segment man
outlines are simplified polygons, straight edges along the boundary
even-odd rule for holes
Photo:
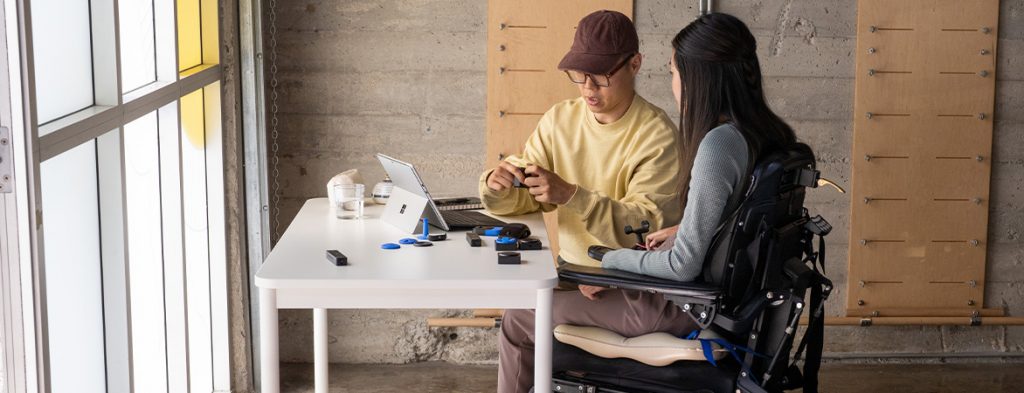
[[[528,141],[521,156],[510,156],[480,177],[480,195],[484,205],[495,214],[512,215],[557,209],[560,245],[559,259],[571,263],[600,266],[599,262],[586,256],[589,245],[603,245],[615,248],[632,246],[636,241],[622,231],[625,225],[636,225],[647,219],[655,229],[678,222],[681,214],[677,191],[678,157],[676,129],[664,112],[634,92],[635,80],[643,59],[638,50],[638,37],[632,22],[623,14],[612,11],[598,11],[583,18],[579,23],[572,47],[558,65],[579,88],[581,97],[558,103],[545,113]],[[513,188],[515,178],[529,188]]]

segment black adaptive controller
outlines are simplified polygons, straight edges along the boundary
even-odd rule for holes
[[[534,250],[541,250],[543,247],[542,243],[539,239],[532,237],[528,237],[526,238],[518,240],[518,249],[523,251]]]
[[[504,251],[502,252],[498,252],[498,264],[504,265],[515,264],[521,264],[521,256],[519,252],[509,251]]]
[[[647,249],[645,240],[643,235],[650,231],[650,223],[646,220],[642,220],[640,228],[634,228],[630,225],[626,225],[624,229],[626,234],[632,234],[636,235],[637,239],[637,243],[632,249],[639,250],[645,250]]]
[[[442,241],[447,239],[447,237],[446,233],[442,233],[440,234],[429,234],[428,236],[428,240],[431,241]]]
[[[518,239],[513,238],[509,237],[498,237],[494,242],[496,252],[497,251],[513,251],[518,249]]]
[[[529,237],[531,234],[530,228],[526,224],[518,223],[508,223],[502,227],[498,236],[501,237],[508,237],[518,239],[523,239]]]
[[[528,188],[530,187],[525,184],[524,184],[520,181],[518,177],[514,177],[513,182],[513,187],[518,188]],[[524,178],[530,177],[533,175],[526,174],[525,170],[527,169],[524,167],[518,167],[519,171],[523,174]]]

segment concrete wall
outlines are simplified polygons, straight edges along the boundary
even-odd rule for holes
[[[484,160],[486,0],[391,0],[335,1],[309,0],[278,3],[281,183],[283,192],[281,211],[282,231],[307,198],[324,196],[324,184],[334,173],[357,167],[371,185],[384,175],[372,155],[383,151],[419,165],[427,183],[446,193],[472,194]],[[758,40],[767,93],[772,106],[816,151],[823,174],[849,187],[853,108],[856,2],[852,0],[717,0],[717,10],[737,15],[751,27]],[[1024,317],[1024,132],[1024,0],[1003,0],[1001,7],[995,141],[993,160],[986,307],[1005,307],[1010,315]],[[497,330],[469,329],[426,329],[424,317],[460,314],[459,310],[429,311],[335,311],[330,314],[330,358],[336,362],[406,362],[437,359],[468,363],[495,363]],[[1024,352],[1024,329],[997,327],[828,327],[826,352],[851,355],[880,352],[884,353]],[[671,37],[696,16],[697,0],[635,0],[635,19],[646,59],[639,79],[638,92],[677,117],[670,91],[668,67]],[[840,315],[845,301],[849,198],[826,190],[812,192],[809,207],[828,218],[837,228],[829,238],[828,273],[838,286],[829,305],[829,315]],[[311,312],[281,312],[282,361],[311,361]]]
[[[223,74],[221,84],[221,114],[223,137],[225,200],[226,252],[228,271],[229,357],[231,366],[231,385],[234,392],[253,392],[252,358],[248,287],[248,262],[245,244],[246,234],[242,132],[239,33],[239,1],[220,1],[219,14],[222,31],[220,41],[220,60]]]

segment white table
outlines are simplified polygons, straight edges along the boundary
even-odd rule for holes
[[[498,265],[492,237],[483,237],[483,247],[469,247],[463,232],[452,232],[446,241],[434,242],[434,246],[422,248],[404,245],[399,250],[382,250],[380,244],[412,236],[380,220],[383,206],[367,205],[366,218],[359,220],[336,219],[325,197],[307,201],[254,277],[260,298],[261,386],[262,393],[278,393],[280,388],[278,318],[278,309],[313,309],[315,393],[328,393],[327,309],[408,309],[485,308],[536,309],[535,384],[537,392],[551,391],[551,298],[558,279],[551,257],[543,219],[539,213],[511,218],[500,218],[504,221],[526,223],[545,246],[541,251],[522,251],[522,265]],[[337,267],[325,259],[327,249],[337,249],[348,257],[349,265]],[[432,227],[431,233],[442,232]]]

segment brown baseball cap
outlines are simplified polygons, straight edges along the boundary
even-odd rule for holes
[[[607,74],[621,61],[624,56],[638,52],[639,48],[638,36],[634,25],[630,19],[620,12],[605,10],[601,10],[588,15],[579,22],[572,46],[568,52],[559,63],[558,70],[577,70],[593,74]]]

